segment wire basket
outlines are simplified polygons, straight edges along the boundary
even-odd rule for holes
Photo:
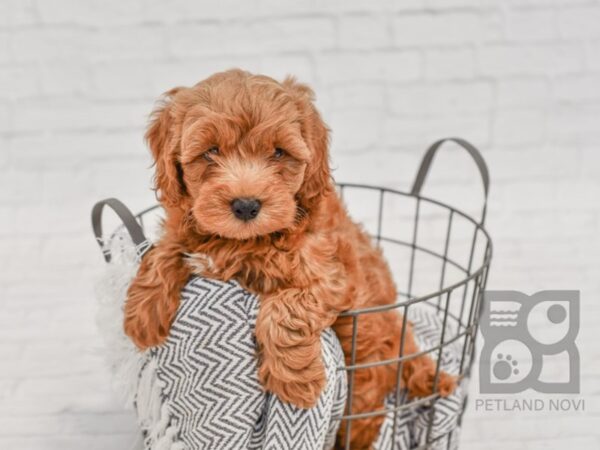
[[[341,316],[351,316],[353,329],[350,364],[339,368],[348,372],[348,392],[346,413],[338,419],[347,422],[345,449],[350,449],[350,431],[354,420],[376,415],[393,414],[395,431],[398,412],[420,406],[429,407],[429,415],[425,441],[417,449],[427,449],[445,439],[444,447],[451,448],[451,433],[432,435],[436,403],[441,397],[436,391],[443,349],[451,345],[460,345],[460,362],[457,375],[460,379],[469,378],[475,352],[475,345],[481,310],[481,299],[486,285],[492,253],[492,241],[484,226],[489,185],[489,175],[486,163],[478,150],[464,139],[450,138],[437,141],[426,152],[410,192],[358,184],[342,183],[338,185],[340,194],[352,212],[350,191],[356,191],[366,204],[372,205],[372,211],[363,218],[375,217],[367,227],[378,246],[382,247],[399,287],[405,286],[405,290],[398,289],[398,300],[395,304],[365,308],[344,312]],[[373,366],[397,364],[399,375],[404,361],[416,358],[417,354],[403,355],[404,335],[411,308],[419,306],[430,308],[441,318],[441,332],[438,344],[422,349],[419,354],[430,353],[436,361],[436,370],[433,395],[408,401],[400,388],[400,378],[398,375],[393,405],[367,413],[353,414],[352,409],[354,371]],[[482,179],[484,197],[480,221],[452,206],[421,195],[421,191],[435,155],[439,148],[450,140],[467,151],[477,165]],[[358,318],[364,314],[374,314],[393,309],[399,310],[404,315],[399,357],[374,363],[355,364],[355,354]],[[467,404],[466,393],[458,419],[459,426]],[[402,223],[412,225],[403,233],[397,226]],[[412,211],[408,215],[394,214],[397,210]],[[390,449],[396,447],[393,441]]]
[[[398,286],[398,301],[394,304],[351,310],[340,315],[352,317],[352,348],[348,364],[337,368],[347,372],[348,388],[345,414],[333,419],[347,423],[345,448],[350,449],[350,433],[353,421],[371,416],[393,414],[393,429],[395,433],[398,412],[412,408],[426,407],[429,414],[425,441],[419,444],[418,449],[439,448],[440,441],[444,443],[443,447],[451,448],[452,432],[433,435],[432,430],[436,407],[440,396],[436,391],[443,351],[450,346],[460,346],[460,364],[455,374],[461,379],[469,377],[473,361],[483,293],[486,285],[492,253],[492,242],[484,226],[489,185],[489,173],[484,159],[474,146],[459,137],[438,140],[425,153],[410,192],[360,184],[337,183],[338,191],[353,217],[363,224],[378,246],[382,248]],[[353,413],[352,402],[354,375],[357,370],[378,365],[398,365],[399,375],[404,362],[427,352],[437,361],[433,395],[408,401],[398,378],[392,404],[384,408],[358,414]],[[476,164],[482,178],[484,198],[480,221],[452,206],[421,195],[421,191],[435,155],[440,147],[449,140],[467,151]],[[393,309],[399,310],[403,317],[403,330],[398,358],[356,365],[357,322],[362,314],[375,314]],[[429,309],[442,321],[438,344],[424,348],[417,354],[403,355],[405,332],[411,309],[422,306]],[[162,212],[159,204],[142,211],[134,216],[143,229],[139,236],[132,235],[133,241],[138,244],[138,252],[143,253],[150,245],[144,236],[152,231],[148,224],[155,221],[150,216]],[[102,206],[95,208],[94,230],[97,237],[102,236],[100,221]],[[115,201],[111,206],[132,232],[126,221],[126,208]],[[461,424],[467,401],[465,393],[457,421]],[[105,260],[110,261],[110,253],[105,253]],[[396,449],[395,440],[389,448]]]

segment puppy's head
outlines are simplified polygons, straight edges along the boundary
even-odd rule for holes
[[[180,210],[199,232],[235,239],[245,239],[290,230],[309,218],[322,197],[332,190],[328,162],[328,132],[313,104],[313,92],[290,78],[281,83],[264,76],[256,76],[236,69],[214,75],[191,88],[176,88],[166,93],[162,104],[155,112],[146,136],[156,162],[156,185],[161,202],[167,211]]]

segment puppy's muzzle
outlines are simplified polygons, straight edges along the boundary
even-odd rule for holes
[[[249,221],[256,218],[261,208],[261,203],[258,199],[250,198],[236,198],[231,203],[231,208],[235,216],[239,219],[245,221]]]

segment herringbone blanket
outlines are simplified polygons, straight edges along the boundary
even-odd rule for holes
[[[165,435],[172,433],[168,440],[171,448],[202,449],[327,449],[332,447],[339,422],[333,419],[343,414],[346,398],[346,372],[337,368],[344,365],[343,353],[334,333],[328,329],[322,336],[323,358],[329,382],[315,408],[304,410],[279,401],[276,397],[263,391],[257,376],[256,346],[254,339],[254,325],[258,308],[258,299],[244,290],[235,282],[224,283],[202,278],[194,278],[184,289],[180,308],[166,344],[149,352],[143,371],[151,371],[161,389],[161,400],[168,418]],[[430,410],[423,408],[403,411],[397,419],[396,434],[392,433],[393,415],[387,417],[375,447],[380,450],[391,448],[392,441],[396,439],[396,448],[408,449],[425,442]],[[456,395],[438,402],[434,421],[433,436],[448,432],[455,428],[462,395]],[[415,332],[424,340],[439,339],[440,325],[435,316],[426,314],[422,310],[411,317],[415,325]],[[156,423],[141,423],[145,432],[147,449],[163,448],[158,445],[165,436],[152,436]],[[456,362],[456,355],[446,355],[445,367]],[[435,447],[447,448],[445,439]]]
[[[335,418],[343,414],[346,398],[346,372],[342,370],[344,361],[340,346],[334,333],[328,329],[322,336],[322,354],[328,381],[323,393],[314,409],[303,410],[279,401],[276,396],[264,392],[258,380],[254,325],[258,308],[258,298],[250,294],[233,281],[225,283],[198,277],[191,279],[182,293],[182,300],[168,340],[164,345],[142,353],[138,352],[122,331],[122,307],[128,286],[137,269],[136,255],[124,256],[110,263],[97,291],[101,303],[98,322],[107,345],[107,355],[114,377],[113,381],[136,411],[142,437],[139,447],[148,450],[194,450],[297,449],[316,450],[332,448],[339,423]],[[429,421],[434,420],[429,438],[436,441],[428,448],[455,449],[458,442],[458,423],[467,383],[464,379],[454,395],[437,401],[433,417],[428,407],[411,407],[397,413],[395,432],[393,413],[387,414],[374,448],[378,450],[409,449],[422,446],[426,441]],[[408,318],[413,324],[415,334],[423,349],[439,344],[442,321],[433,311],[412,307]],[[442,368],[450,373],[457,372],[461,354],[460,344],[445,347],[442,357]]]

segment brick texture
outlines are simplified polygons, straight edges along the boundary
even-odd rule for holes
[[[107,371],[97,350],[101,343],[94,322],[93,278],[103,264],[89,227],[89,209],[100,197],[118,196],[135,210],[152,204],[150,157],[141,137],[155,98],[174,85],[189,85],[214,72],[236,66],[278,77],[292,73],[315,88],[318,106],[332,129],[332,159],[338,180],[368,182],[407,190],[424,148],[437,137],[461,135],[482,148],[492,175],[488,225],[496,250],[488,287],[529,292],[555,288],[582,289],[582,328],[578,339],[584,376],[581,397],[586,399],[586,413],[482,414],[470,406],[464,422],[463,448],[542,449],[550,448],[591,449],[600,447],[599,350],[600,232],[600,0],[408,0],[282,1],[92,0],[0,0],[0,362],[0,449],[129,449],[135,440],[132,415],[111,396]],[[436,160],[425,193],[470,211],[477,210],[481,190],[473,164],[452,147]]]

